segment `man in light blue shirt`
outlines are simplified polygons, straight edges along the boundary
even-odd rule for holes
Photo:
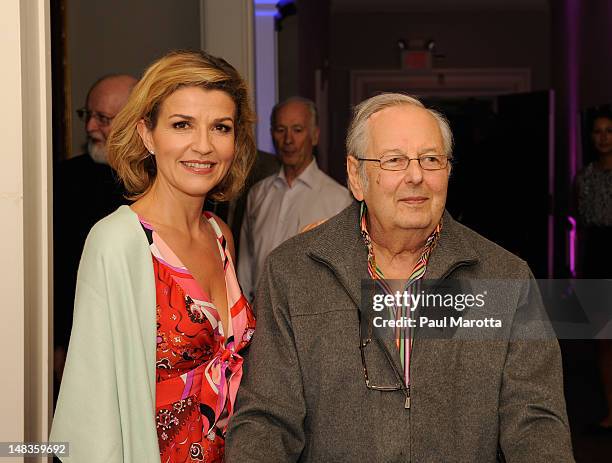
[[[248,194],[246,211],[241,230],[240,240],[241,244],[238,262],[238,277],[244,293],[249,300],[253,300],[258,277],[262,272],[265,259],[273,249],[311,224],[325,220],[336,214],[353,202],[348,190],[320,170],[313,155],[313,149],[318,144],[319,132],[316,107],[312,101],[299,97],[292,97],[276,105],[271,114],[271,129],[274,145],[282,166],[278,173],[264,179],[252,187]]]

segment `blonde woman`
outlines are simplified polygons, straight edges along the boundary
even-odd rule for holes
[[[79,268],[73,330],[50,440],[70,442],[70,455],[61,461],[92,462],[165,462],[223,461],[225,431],[242,375],[241,351],[250,341],[255,325],[253,314],[239,287],[234,270],[233,238],[226,224],[210,213],[201,213],[205,199],[230,200],[241,188],[255,155],[252,127],[254,120],[246,85],[234,68],[222,59],[199,52],[172,52],[151,65],[133,91],[125,108],[116,116],[108,142],[109,161],[134,201],[131,207],[123,206],[94,226],[88,237]]]

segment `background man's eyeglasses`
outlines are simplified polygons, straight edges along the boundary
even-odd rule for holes
[[[438,155],[428,154],[414,158],[410,158],[406,155],[395,153],[388,153],[390,154],[385,154],[380,158],[363,158],[357,157],[358,160],[363,161],[367,161],[378,162],[381,169],[391,171],[402,171],[407,169],[411,161],[416,160],[422,169],[430,171],[439,170],[446,168],[449,162],[448,156],[444,155]]]
[[[109,125],[115,117],[113,116],[111,117],[96,111],[91,111],[86,108],[79,108],[76,112],[80,120],[86,123],[92,118],[96,119],[101,126],[105,127]]]

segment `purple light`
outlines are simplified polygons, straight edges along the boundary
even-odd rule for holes
[[[568,100],[568,120],[569,138],[568,142],[569,152],[569,165],[570,181],[573,180],[576,174],[578,161],[578,151],[577,153],[578,142],[577,138],[578,132],[578,118],[579,64],[579,43],[580,0],[567,0],[567,10],[565,16],[567,23],[567,31],[568,35],[567,52]]]
[[[566,8],[565,14],[567,37],[567,53],[566,70],[568,90],[567,122],[568,134],[568,158],[569,183],[573,182],[577,171],[578,159],[579,103],[579,72],[580,66],[579,45],[581,12],[580,5],[581,0],[566,0],[565,4]],[[569,269],[572,276],[576,276],[576,247],[577,243],[576,226],[576,221],[573,217],[567,216],[572,228],[569,233]]]
[[[577,238],[576,227],[577,223],[575,218],[571,216],[566,217],[570,223],[571,227],[569,234],[569,264],[570,272],[572,277],[576,277],[576,250]]]

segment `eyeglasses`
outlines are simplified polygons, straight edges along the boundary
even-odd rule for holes
[[[111,123],[115,116],[112,117],[96,111],[91,111],[86,108],[79,108],[76,112],[80,120],[86,123],[92,118],[96,119],[101,126],[106,127]]]
[[[402,390],[406,397],[406,404],[409,404],[410,392],[410,387],[406,386],[402,377],[395,367],[389,353],[386,348],[377,337],[372,337],[372,324],[368,322],[365,328],[362,324],[361,312],[358,313],[360,334],[360,349],[366,387],[371,390],[381,391],[385,392]],[[390,367],[394,373],[396,380],[395,384],[386,385],[376,384],[370,379],[366,359],[366,349],[369,345],[372,351],[376,342],[381,350],[382,350]]]
[[[440,170],[446,168],[449,162],[449,159],[447,155],[441,155],[427,154],[414,158],[410,158],[404,154],[394,153],[388,153],[378,158],[363,158],[357,157],[358,160],[363,161],[367,161],[378,162],[381,169],[391,171],[402,171],[407,169],[411,161],[416,160],[423,170],[431,171]]]

